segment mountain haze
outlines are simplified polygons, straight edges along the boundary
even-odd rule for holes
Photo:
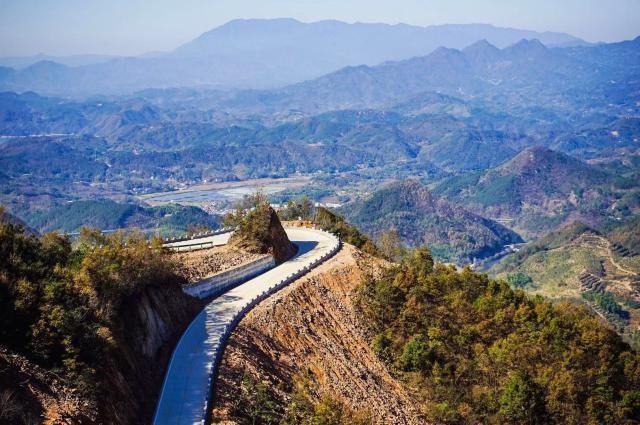
[[[483,39],[463,50],[441,47],[426,55],[398,61],[388,62],[375,66],[360,65],[347,67],[313,80],[271,91],[253,91],[241,92],[224,105],[231,107],[245,107],[250,104],[254,110],[272,111],[286,108],[318,113],[326,110],[358,108],[386,108],[408,100],[420,93],[430,91],[467,100],[482,99],[503,107],[515,103],[519,108],[531,106],[541,107],[541,98],[561,108],[570,96],[572,102],[590,103],[597,96],[631,97],[639,91],[636,82],[640,74],[640,36],[632,41],[589,47],[549,48],[536,39],[523,39],[503,49],[499,49]]]
[[[85,57],[67,58],[61,61],[68,65],[79,64],[75,67],[60,65],[52,75],[49,64],[44,69],[40,61],[4,76],[0,72],[0,89],[21,91],[32,90],[47,94],[73,95],[123,93],[154,87],[160,88],[169,87],[206,86],[217,88],[272,88],[311,79],[344,67],[364,64],[375,65],[385,61],[405,59],[428,54],[440,46],[462,48],[484,38],[499,47],[504,47],[524,38],[536,38],[549,45],[579,45],[585,42],[567,34],[557,33],[542,33],[477,24],[421,27],[400,24],[396,25],[360,23],[351,24],[335,21],[304,23],[291,19],[251,19],[233,21],[207,32],[169,53],[127,58],[122,57],[104,61],[103,57]],[[0,65],[24,66],[30,62],[28,58],[5,58]],[[55,58],[43,57],[45,63]]]

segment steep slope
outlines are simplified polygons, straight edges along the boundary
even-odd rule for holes
[[[40,416],[45,423],[105,423],[124,424],[149,422],[173,345],[202,305],[181,291],[182,278],[175,273],[172,261],[166,253],[139,237],[120,235],[105,237],[97,233],[86,234],[73,249],[68,238],[50,233],[40,238],[25,232],[21,226],[0,219],[0,256],[7,261],[0,262],[0,362],[0,397],[3,401],[1,422],[16,423]]]
[[[640,386],[640,353],[634,351],[617,335],[581,306],[569,303],[555,305],[541,297],[528,297],[523,291],[511,289],[504,281],[492,280],[467,268],[458,272],[452,267],[435,263],[427,250],[418,249],[382,277],[366,279],[358,290],[357,304],[362,312],[361,318],[376,335],[371,341],[373,348],[416,399],[416,406],[434,423],[544,423],[548,424],[587,423],[633,423],[640,413],[640,402],[627,399]]]
[[[50,424],[75,422],[80,423],[90,423],[97,415],[95,406],[89,405],[78,396],[73,387],[50,371],[40,367],[23,356],[13,353],[0,345],[0,401],[0,424],[6,425],[23,424],[35,424],[39,423]]]
[[[176,287],[158,285],[126,300],[119,311],[120,323],[113,331],[120,342],[120,348],[112,353],[114,357],[96,368],[105,377],[100,383],[100,395],[95,399],[85,398],[73,380],[61,379],[59,374],[5,348],[0,343],[0,393],[5,411],[0,419],[1,424],[36,423],[41,419],[47,424],[70,423],[110,423],[125,424],[150,422],[155,406],[155,398],[162,384],[163,372],[170,358],[172,349],[182,332],[201,306]]]
[[[521,291],[514,291],[503,282],[490,280],[487,276],[434,263],[427,250],[419,250],[399,265],[389,268],[346,245],[343,251],[308,276],[261,303],[241,321],[228,342],[217,380],[212,417],[214,423],[379,424],[471,423],[632,423],[640,411],[640,404],[633,396],[639,384],[640,357],[621,338],[581,307],[568,303],[555,305],[540,298],[530,299]]]
[[[372,351],[367,341],[369,337],[365,328],[359,323],[353,303],[354,289],[367,273],[379,274],[386,264],[369,256],[346,244],[341,252],[303,278],[261,303],[244,318],[230,339],[220,368],[214,401],[213,419],[215,423],[235,423],[240,420],[251,420],[246,417],[247,403],[240,399],[246,378],[267,384],[269,395],[275,402],[274,410],[282,415],[292,400],[291,393],[296,386],[295,377],[305,375],[309,382],[309,395],[315,403],[327,397],[336,398],[353,409],[370,412],[374,424],[421,424],[409,394],[403,390]]]
[[[606,173],[595,167],[556,151],[541,147],[524,149],[515,157],[503,164],[487,171],[464,175],[446,180],[435,188],[435,192],[463,204],[473,211],[484,216],[499,219],[526,236],[539,236],[577,217],[593,224],[603,220],[601,208],[588,208],[592,205],[606,205],[614,201],[609,192],[612,187],[611,179]]]
[[[369,233],[377,237],[384,231],[395,228],[403,242],[411,246],[428,245],[437,256],[444,259],[464,262],[490,255],[501,250],[504,245],[522,241],[518,235],[499,224],[476,215],[435,195],[414,179],[384,187],[364,200],[345,207],[344,212],[349,221]]]

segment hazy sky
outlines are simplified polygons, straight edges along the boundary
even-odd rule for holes
[[[590,41],[615,41],[633,38],[640,34],[640,0],[357,0],[98,0],[0,0],[0,55],[28,55],[41,52],[57,55],[88,53],[131,55],[160,50],[170,50],[208,30],[236,18],[258,18],[291,17],[306,21],[334,19],[350,22],[378,22],[426,25],[452,23],[484,23],[526,29],[567,32]]]

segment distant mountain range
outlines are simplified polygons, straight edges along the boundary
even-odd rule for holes
[[[526,238],[535,237],[577,217],[591,225],[620,220],[640,211],[638,138],[640,133],[640,38],[632,41],[588,47],[549,48],[537,40],[523,40],[502,49],[482,40],[460,50],[442,47],[425,56],[371,66],[347,67],[316,79],[273,90],[150,89],[130,95],[72,100],[33,93],[0,92],[0,200],[15,214],[78,199],[77,192],[88,198],[156,192],[204,182],[313,174],[315,195],[338,197],[343,204],[352,197],[344,188],[358,187],[356,194],[368,193],[381,183],[413,177],[427,181],[438,196],[478,216],[499,220]],[[47,69],[42,83],[57,85],[66,68],[50,61],[22,70]]]
[[[67,96],[74,95],[126,93],[147,88],[187,87],[240,88],[272,88],[312,79],[347,66],[370,65],[427,55],[439,47],[462,48],[483,39],[500,48],[508,46],[524,39],[537,39],[548,46],[566,46],[587,45],[584,41],[567,34],[502,28],[481,24],[447,25],[420,27],[401,24],[395,25],[358,23],[352,24],[336,21],[304,23],[291,19],[253,19],[232,21],[208,32],[171,52],[135,57],[110,58],[98,55],[82,55],[60,58],[47,56],[0,58],[0,89],[20,91],[33,90],[41,93]]]
[[[389,62],[373,67],[364,65],[347,67],[313,80],[270,91],[241,91],[226,101],[225,106],[242,110],[248,108],[255,112],[272,112],[287,109],[315,113],[338,109],[387,108],[410,100],[421,93],[434,92],[467,100],[481,99],[500,106],[533,107],[541,108],[548,102],[540,102],[542,97],[550,103],[563,96],[571,98],[572,102],[588,103],[595,97],[605,94],[615,100],[625,95],[631,97],[638,92],[637,80],[640,73],[640,36],[635,40],[592,47],[549,48],[536,39],[529,40],[523,39],[501,50],[483,39],[461,50],[441,47],[427,55],[399,61]]]
[[[88,54],[83,54],[63,56],[57,56],[42,54],[27,56],[8,56],[0,57],[0,66],[5,67],[12,68],[16,70],[22,69],[43,61],[48,61],[53,62],[70,67],[82,66],[103,63],[118,58],[118,56],[110,55]]]

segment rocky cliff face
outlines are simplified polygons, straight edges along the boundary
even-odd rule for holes
[[[375,422],[382,424],[404,424],[417,423],[413,400],[393,378],[371,350],[365,328],[359,321],[352,302],[354,288],[368,274],[378,274],[386,263],[366,255],[348,244],[336,256],[304,277],[260,304],[245,317],[231,337],[222,362],[216,387],[213,417],[215,423],[237,423],[237,396],[243,376],[250,376],[253,380],[265,383],[281,409],[288,403],[294,375],[304,373],[313,381],[313,397],[317,402],[325,395],[336,397],[354,410],[369,412]]]
[[[275,211],[267,205],[260,205],[255,210],[250,212],[245,220],[241,223],[229,242],[231,247],[243,250],[251,253],[272,254],[277,264],[284,262],[296,253],[296,247],[290,242],[284,229]]]
[[[95,400],[86,400],[79,396],[78,388],[74,388],[74,382],[65,382],[56,374],[39,367],[23,357],[12,353],[0,347],[0,424],[31,424],[35,423],[56,424],[98,423],[125,424],[150,423],[172,349],[180,335],[201,306],[199,302],[184,294],[177,285],[162,284],[147,287],[143,292],[126,300],[119,312],[118,327],[113,331],[117,346],[109,363],[100,365],[100,374],[105,377]]]
[[[177,285],[160,285],[149,287],[139,295],[129,298],[121,310],[119,334],[122,344],[119,357],[110,365],[112,372],[106,386],[107,391],[101,401],[107,422],[124,424],[135,423],[147,423],[151,421],[158,395],[162,384],[165,371],[175,344],[186,327],[202,306],[200,302],[183,293]]]
[[[291,257],[296,253],[297,249],[290,241],[275,211],[271,208],[269,208],[269,240],[272,254],[277,264],[282,263]]]

